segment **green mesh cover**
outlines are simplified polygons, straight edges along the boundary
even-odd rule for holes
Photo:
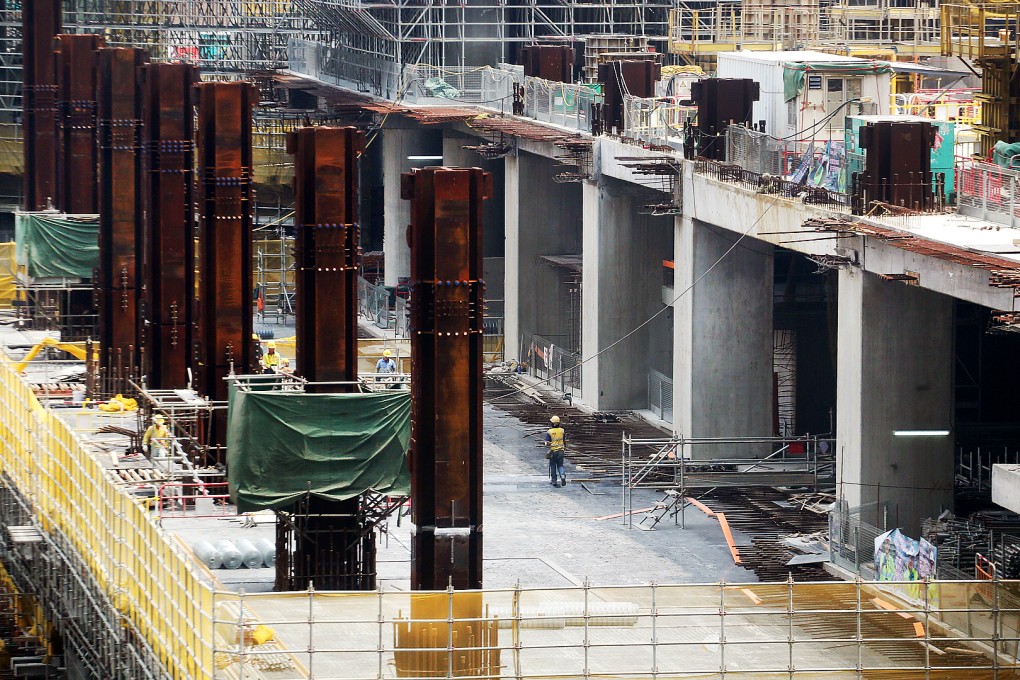
[[[98,216],[70,216],[33,213],[18,213],[15,222],[15,235],[17,262],[27,267],[27,274],[34,278],[58,277],[63,278],[91,278],[99,260],[98,233],[99,229]]]
[[[410,481],[407,460],[410,438],[410,394],[404,391],[357,394],[310,394],[294,392],[233,390],[230,399],[227,449],[228,480],[231,496],[239,512],[286,508],[306,493],[330,500],[344,500],[369,491],[398,496],[410,494]]]

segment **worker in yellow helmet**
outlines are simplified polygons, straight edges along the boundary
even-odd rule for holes
[[[281,365],[281,357],[276,351],[276,343],[273,341],[268,341],[266,352],[261,359],[261,363],[264,373],[271,374],[278,372]]]
[[[153,417],[150,425],[143,434],[142,443],[142,447],[147,457],[152,458],[154,453],[159,457],[166,457],[169,449],[170,436],[170,432],[165,423],[165,419],[163,415],[157,414]]]
[[[549,449],[547,453],[551,483],[555,487],[566,486],[566,480],[564,471],[565,453],[565,431],[561,426],[559,416],[554,415],[550,419],[551,427],[547,430],[545,438],[545,446]]]
[[[397,368],[390,349],[384,350],[382,358],[377,361],[376,368],[376,374],[388,374],[397,373]]]

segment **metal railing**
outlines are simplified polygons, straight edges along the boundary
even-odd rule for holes
[[[694,120],[697,114],[697,107],[683,106],[669,99],[659,98],[644,98],[625,95],[623,104],[624,120],[624,136],[655,144],[668,145],[672,142],[678,149],[682,143],[685,124]]]
[[[603,95],[596,89],[597,85],[572,84],[550,81],[538,78],[527,78],[525,82],[525,115],[540,121],[551,123],[585,132],[591,132],[592,106],[603,102]]]
[[[648,400],[650,410],[659,418],[667,422],[673,422],[673,382],[671,378],[655,370],[651,370],[648,375]]]
[[[371,283],[359,276],[358,297],[359,315],[371,321],[378,327],[384,329],[390,328],[392,321],[389,305],[390,293],[388,289]]]
[[[1020,4],[1007,2],[991,2],[970,4],[941,4],[941,51],[943,55],[964,57],[970,59],[980,59],[1013,55],[1020,49]]]
[[[959,159],[956,166],[955,183],[958,209],[960,213],[1015,227],[1020,225],[1020,171],[1006,169],[997,165],[969,159]]]
[[[413,64],[405,67],[403,73],[403,102],[420,104],[480,104],[497,109],[506,108],[509,112],[514,86],[519,80],[515,72],[489,67],[442,67],[425,64]]]
[[[786,180],[774,175],[747,170],[736,164],[722,163],[706,159],[697,159],[695,163],[695,172],[762,193],[781,196],[791,199],[802,198],[804,203],[824,206],[835,211],[850,212],[850,195],[840,192],[832,191],[823,187],[813,187],[801,182]]]
[[[544,381],[556,390],[576,396],[580,396],[581,384],[581,358],[579,354],[562,348],[551,341],[538,335],[527,335],[521,345],[522,353],[522,362],[526,365],[528,374]]]

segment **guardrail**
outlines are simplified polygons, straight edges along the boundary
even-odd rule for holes
[[[666,98],[643,98],[625,95],[623,105],[624,109],[624,136],[651,143],[666,145],[672,142],[678,149],[682,143],[685,124],[693,121],[697,115],[697,107],[679,105],[677,101]]]
[[[958,159],[956,167],[955,182],[958,209],[960,213],[1014,227],[1020,226],[1020,171],[1006,169],[994,164],[968,159]]]
[[[442,67],[425,64],[413,64],[405,67],[403,73],[403,102],[410,104],[479,104],[493,108],[510,110],[514,86],[518,81],[517,73],[488,66],[480,67]]]
[[[592,114],[592,106],[603,102],[603,96],[596,85],[570,84],[545,80],[540,78],[527,78],[525,82],[524,115],[541,121],[555,124],[585,132],[591,132]]]

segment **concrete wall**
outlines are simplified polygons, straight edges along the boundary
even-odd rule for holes
[[[478,167],[493,175],[494,195],[484,202],[483,229],[483,252],[485,257],[503,257],[505,249],[505,171],[503,159],[490,160],[482,158],[478,153],[462,148],[466,145],[476,145],[482,141],[475,137],[470,137],[447,129],[443,134],[443,164],[452,167]]]
[[[738,437],[771,436],[773,429],[772,401],[773,387],[773,268],[772,245],[747,237],[734,247],[738,235],[685,217],[676,218],[675,261],[675,295],[692,288],[675,302],[674,428],[686,437]],[[703,455],[715,457],[749,455],[749,450],[714,448]]]
[[[670,375],[672,365],[672,309],[662,310],[662,261],[672,257],[673,219],[639,214],[638,207],[645,201],[621,182],[605,178],[600,184],[583,183],[584,222],[583,227],[583,337],[582,401],[598,410],[648,408],[647,378],[650,368]],[[646,323],[656,312],[661,312],[653,321]]]
[[[425,129],[413,127],[385,127],[381,134],[384,187],[383,207],[384,225],[385,286],[396,286],[400,277],[410,276],[410,251],[407,243],[406,234],[410,219],[410,203],[400,198],[400,175],[414,167],[424,167],[438,163],[414,162],[407,159],[411,156],[438,156],[442,154],[441,129]]]
[[[889,523],[917,537],[921,520],[953,506],[953,436],[929,437],[894,436],[896,430],[951,430],[953,415],[953,307],[951,298],[916,287],[883,280],[875,275],[849,269],[839,271],[839,294],[837,390],[837,491],[852,506],[889,501]]]
[[[556,341],[567,336],[566,322],[569,300],[562,282],[562,271],[540,261],[540,255],[581,254],[582,201],[580,184],[556,184],[552,178],[557,171],[553,160],[528,153],[505,157],[505,220],[506,226],[505,299],[517,301],[507,305],[506,326],[507,357],[519,356],[521,334],[536,333]]]

